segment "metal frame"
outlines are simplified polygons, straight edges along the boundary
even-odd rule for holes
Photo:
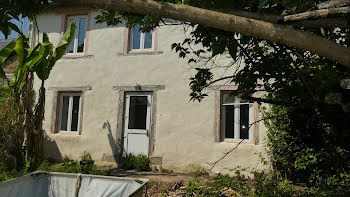
[[[149,48],[145,49],[144,46],[145,34],[144,32],[140,32],[140,49],[133,49],[133,39],[134,35],[133,34],[133,29],[135,28],[131,28],[130,31],[130,48],[129,46],[130,52],[150,51],[154,51],[155,47],[154,44],[155,46],[155,30],[151,31],[152,35],[152,48]]]
[[[150,155],[151,149],[150,150],[151,138],[151,131],[152,109],[153,101],[152,92],[125,92],[125,104],[124,123],[124,127],[123,131],[124,143],[123,142],[124,148],[122,149],[126,152],[128,152],[127,147],[128,149],[128,136],[127,136],[129,133],[134,134],[144,134],[144,132],[142,132],[138,129],[128,129],[128,125],[129,119],[128,119],[130,103],[130,97],[133,96],[147,96],[147,101],[146,128],[146,136],[147,134],[149,140],[148,147],[148,155]]]
[[[72,40],[73,44],[73,53],[68,53],[67,51],[67,54],[84,54],[84,53],[86,49],[86,35],[88,28],[87,30],[88,22],[88,16],[86,15],[77,15],[75,16],[71,16],[67,17],[67,29],[69,26],[69,20],[72,19],[79,19],[77,24],[77,28],[74,35],[74,39]],[[81,18],[85,18],[86,20],[85,32],[84,43],[84,47],[83,52],[77,52],[79,32],[80,28],[80,23],[79,23]]]
[[[64,92],[60,94],[59,107],[58,127],[58,133],[79,134],[80,132],[80,122],[82,109],[82,93],[70,93]],[[79,108],[78,117],[78,121],[77,125],[78,125],[77,131],[71,131],[72,111],[73,100],[73,96],[79,96]],[[67,131],[65,131],[61,130],[61,124],[62,114],[63,104],[62,104],[64,95],[65,96],[69,96],[68,116],[67,121]]]

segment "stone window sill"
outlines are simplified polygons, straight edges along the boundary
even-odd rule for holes
[[[94,57],[93,55],[65,55],[61,58],[64,59],[90,59]]]
[[[132,56],[147,55],[159,55],[163,54],[163,51],[142,51],[138,52],[134,52],[122,53],[119,55],[126,56]]]

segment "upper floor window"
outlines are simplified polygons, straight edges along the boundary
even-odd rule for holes
[[[58,132],[63,133],[72,133],[79,134],[80,115],[81,107],[81,93],[60,93],[59,103],[59,107]]]
[[[253,121],[253,103],[250,103],[238,97],[232,97],[229,92],[222,92],[222,107],[221,105],[222,112],[222,121],[221,119],[222,125],[222,134],[224,141],[238,141],[243,140],[252,141],[253,135],[251,126]]]
[[[67,53],[71,54],[82,53],[84,52],[85,48],[86,39],[87,21],[87,16],[69,16],[67,20],[67,29],[72,21],[77,27],[74,37],[67,49]]]
[[[154,31],[146,32],[142,32],[139,25],[138,25],[130,29],[130,51],[141,51],[154,50]]]

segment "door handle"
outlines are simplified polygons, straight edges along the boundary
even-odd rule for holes
[[[146,134],[148,138],[149,136],[149,131],[150,130],[146,129]]]

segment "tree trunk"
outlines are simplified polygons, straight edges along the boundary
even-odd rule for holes
[[[64,9],[71,8],[85,8],[112,9],[138,14],[155,16],[156,17],[170,18],[175,20],[186,21],[231,32],[237,32],[245,35],[267,40],[294,47],[301,49],[307,50],[336,62],[337,62],[350,68],[350,49],[335,43],[320,36],[307,32],[290,28],[286,26],[274,24],[266,22],[214,11],[194,7],[185,5],[167,3],[161,4],[151,0],[77,0],[73,1],[63,0],[57,0],[51,5],[56,9],[60,7]]]

